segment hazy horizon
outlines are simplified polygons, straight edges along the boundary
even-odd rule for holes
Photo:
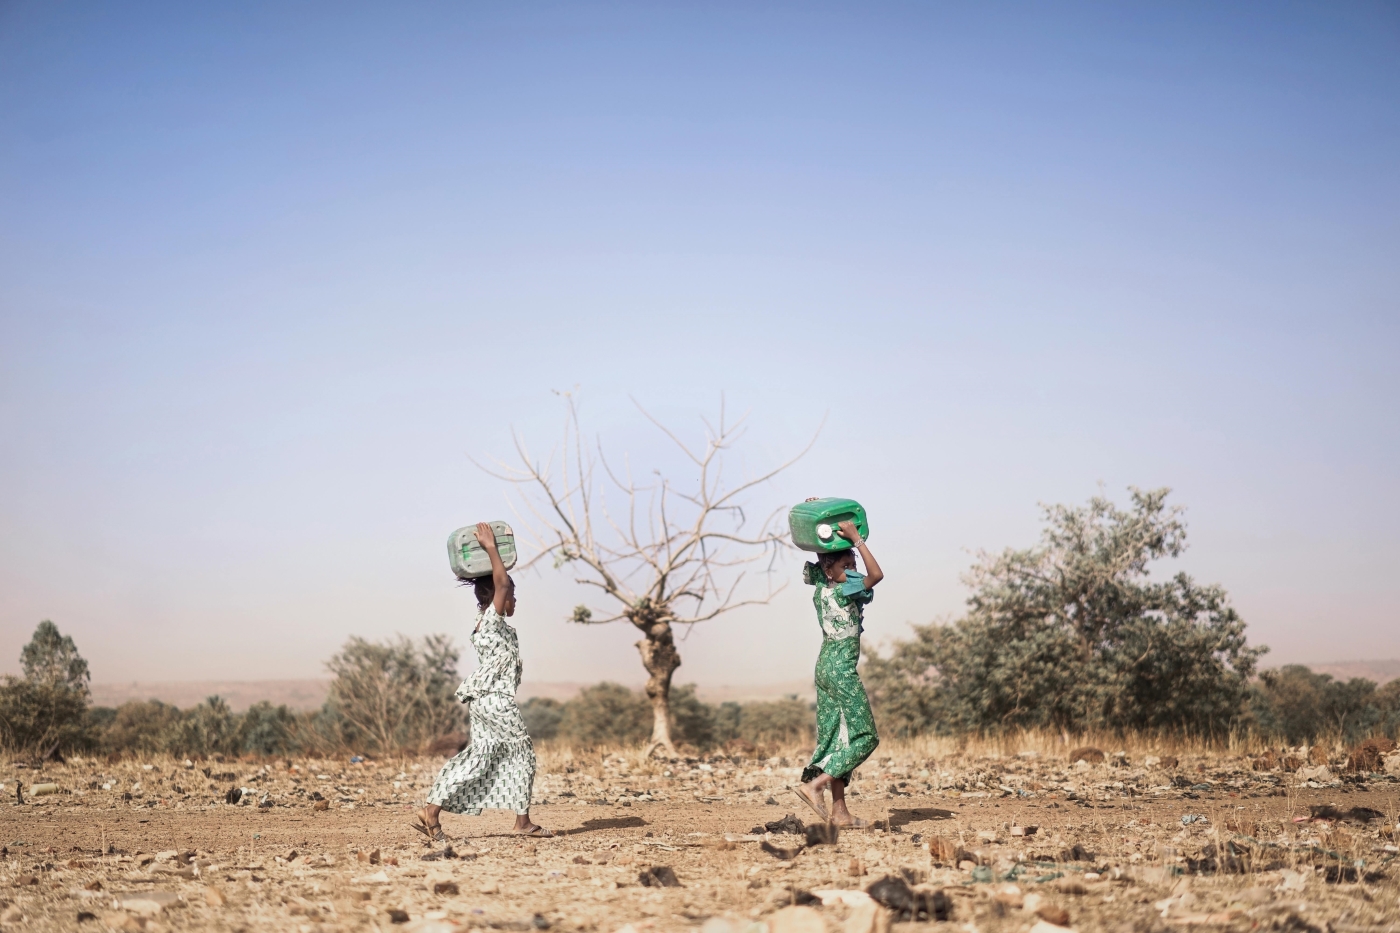
[[[98,682],[317,678],[345,638],[450,632],[465,649],[472,600],[451,578],[443,545],[450,530],[477,519],[514,519],[501,487],[469,462],[511,455],[513,430],[543,453],[562,429],[558,390],[578,390],[588,436],[641,472],[678,461],[632,399],[692,440],[721,400],[751,418],[733,475],[755,475],[799,450],[826,419],[812,453],[748,500],[754,515],[815,495],[852,495],[870,509],[872,546],[888,575],[866,617],[876,644],[961,611],[974,554],[1037,541],[1039,506],[1168,485],[1187,512],[1189,550],[1169,567],[1226,587],[1266,665],[1400,656],[1400,365],[1400,13],[1393,4],[840,6],[410,5],[76,6],[12,2],[0,8],[0,666],[9,673],[40,618],[73,636]],[[777,564],[778,600],[684,631],[677,683],[766,683],[808,678],[820,639],[794,554]],[[630,627],[581,628],[563,620],[583,597],[567,576],[548,568],[521,575],[519,626],[527,681],[640,680]]]

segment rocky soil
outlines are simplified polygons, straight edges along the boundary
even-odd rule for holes
[[[40,768],[0,765],[0,923],[6,931],[474,930],[749,933],[878,933],[922,930],[1003,931],[1221,929],[1400,931],[1399,830],[1400,762],[1385,753],[1360,762],[1297,749],[1251,757],[1084,754],[957,755],[883,749],[857,776],[851,808],[878,828],[830,837],[788,789],[800,773],[798,757],[647,760],[634,753],[591,755],[545,750],[536,788],[535,819],[559,834],[550,840],[512,836],[510,813],[443,817],[452,844],[430,846],[407,825],[441,760],[217,762],[75,760]]]

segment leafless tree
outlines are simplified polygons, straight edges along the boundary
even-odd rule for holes
[[[656,469],[647,483],[637,483],[629,466],[614,471],[598,444],[585,446],[574,394],[560,393],[567,405],[563,442],[543,463],[531,456],[519,435],[514,436],[518,464],[497,463],[495,469],[476,464],[494,476],[519,486],[518,512],[536,552],[524,567],[552,559],[555,568],[573,567],[577,582],[597,591],[606,608],[596,611],[583,603],[574,610],[571,622],[596,625],[626,620],[644,635],[636,644],[648,676],[645,689],[654,713],[650,751],[675,752],[670,733],[669,695],[673,674],[682,663],[674,638],[675,628],[703,622],[740,607],[768,603],[784,586],[772,586],[773,561],[787,542],[781,507],[757,524],[750,524],[744,506],[745,495],[791,466],[811,448],[816,436],[793,458],[764,474],[726,486],[723,457],[744,435],[744,418],[728,423],[722,398],[717,423],[705,418],[704,445],[693,447],[639,406],[639,411],[681,450],[693,475],[682,490]],[[599,466],[602,474],[623,499],[620,509],[611,510],[595,478]],[[749,578],[753,569],[760,569],[761,585]]]

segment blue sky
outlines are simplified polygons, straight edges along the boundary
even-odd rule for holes
[[[630,400],[686,432],[720,402],[751,415],[735,475],[780,462],[827,419],[813,453],[750,501],[760,511],[810,495],[854,495],[870,508],[873,545],[888,574],[868,623],[877,641],[960,611],[973,552],[1034,542],[1040,502],[1082,502],[1101,488],[1121,502],[1127,486],[1171,486],[1191,525],[1185,570],[1226,587],[1272,662],[1399,657],[1400,460],[1400,14],[1393,4],[432,5],[10,5],[0,6],[0,664],[9,669],[39,618],[73,633],[99,681],[313,676],[346,636],[451,631],[464,643],[469,601],[448,576],[442,542],[454,526],[507,514],[503,489],[467,460],[509,455],[512,427],[543,451],[560,432],[558,390],[578,387],[589,434],[635,464],[679,465]],[[819,640],[810,607],[795,584],[771,606],[698,627],[685,641],[679,682],[758,683],[807,677]],[[520,624],[529,680],[642,679],[629,629],[585,630],[560,621],[580,595],[567,579],[548,571],[522,580]]]

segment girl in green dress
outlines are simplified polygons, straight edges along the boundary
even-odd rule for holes
[[[803,581],[815,587],[813,599],[824,638],[815,671],[817,699],[817,747],[795,793],[817,814],[843,828],[865,828],[869,822],[852,817],[845,803],[845,790],[852,772],[871,755],[879,742],[866,692],[857,672],[864,606],[873,598],[872,588],[883,579],[882,571],[852,521],[840,522],[837,533],[853,543],[849,550],[819,553],[816,563],[804,564]],[[857,572],[855,555],[858,551],[867,571],[862,577]],[[829,789],[833,800],[829,812],[825,804],[824,792]]]

